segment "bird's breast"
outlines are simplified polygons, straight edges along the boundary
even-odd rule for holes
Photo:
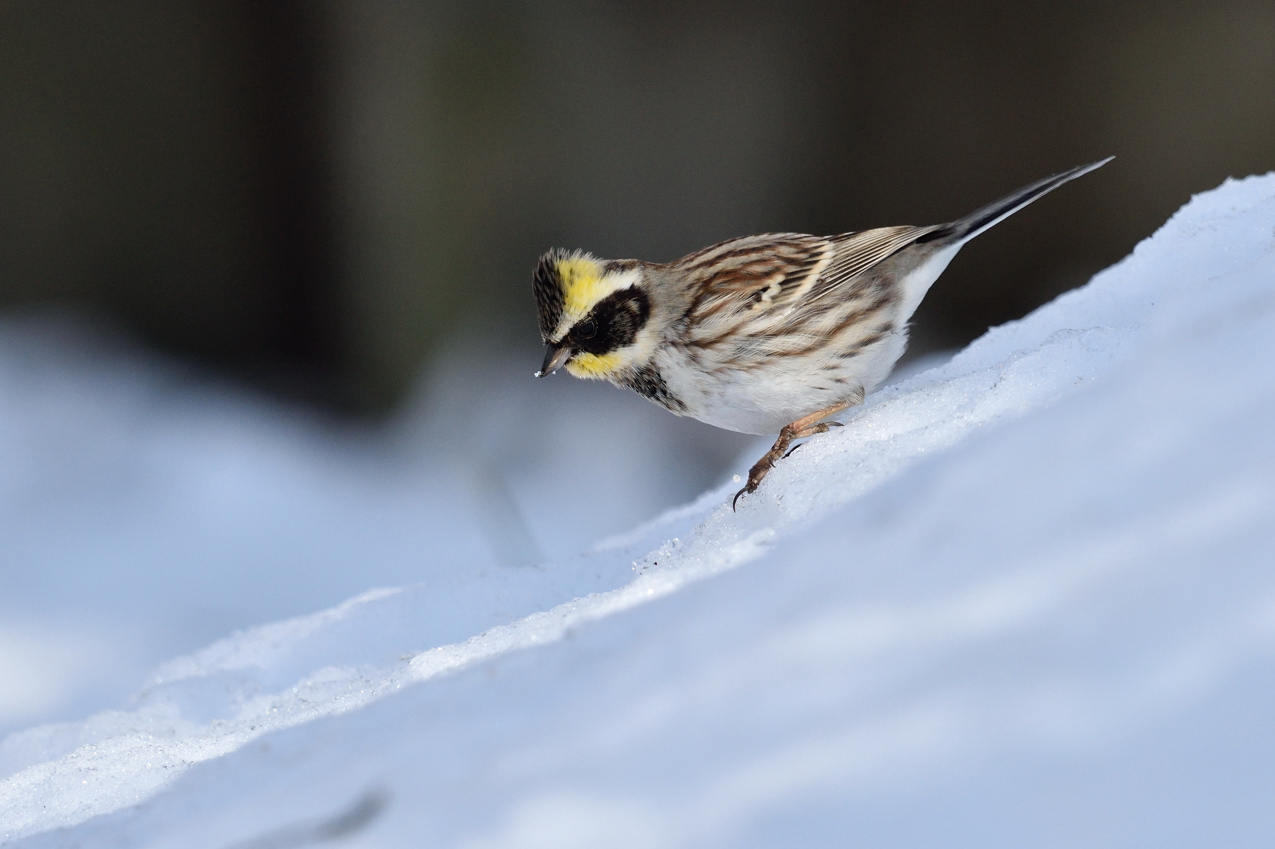
[[[735,432],[764,435],[777,433],[785,425],[845,400],[858,397],[879,385],[887,376],[906,346],[906,332],[892,333],[871,346],[843,356],[834,354],[824,357],[774,357],[750,362],[747,367],[712,361],[670,348],[654,360],[652,370],[660,375],[661,392],[645,394],[678,414]],[[661,400],[657,395],[678,400],[677,409]]]

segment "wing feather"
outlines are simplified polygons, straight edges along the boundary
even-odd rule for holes
[[[824,344],[842,318],[834,303],[850,308],[855,296],[855,281],[873,267],[937,227],[897,226],[827,237],[787,233],[742,237],[705,248],[671,264],[688,277],[691,299],[686,313],[687,341],[695,348],[709,348],[728,343],[738,345],[772,337],[786,339],[793,344]],[[830,295],[834,296],[818,309],[807,309]]]
[[[920,227],[904,225],[838,235],[830,238],[835,250],[835,255],[805,304],[813,303],[842,288],[869,269],[911,244],[924,235],[938,229],[938,225]]]
[[[690,313],[697,317],[746,311],[783,312],[795,305],[816,283],[834,258],[835,250],[829,239],[807,235],[784,233],[743,237],[711,246],[673,263],[690,278],[694,295]]]

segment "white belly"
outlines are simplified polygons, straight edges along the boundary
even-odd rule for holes
[[[905,330],[893,334],[850,360],[816,364],[801,358],[777,358],[763,367],[748,372],[726,371],[716,378],[673,357],[661,359],[660,371],[672,394],[687,406],[682,414],[727,430],[758,435],[774,434],[793,421],[872,391],[886,378],[906,346]]]

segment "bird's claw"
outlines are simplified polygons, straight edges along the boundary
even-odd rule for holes
[[[737,492],[732,501],[732,512],[736,511],[738,501],[741,496],[755,492],[763,479],[780,459],[785,459],[798,449],[803,443],[792,445],[792,441],[827,432],[832,427],[842,427],[843,423],[834,421],[813,423],[800,427],[796,427],[800,422],[785,427],[781,430],[780,435],[774,446],[750,470],[747,484]]]
[[[799,433],[796,438],[804,438],[815,435],[825,433],[830,429],[834,427],[843,427],[845,423],[832,421],[820,423],[804,430]],[[805,441],[792,446],[783,456],[781,459],[786,459],[794,453],[799,448],[806,444]]]
[[[736,513],[736,508],[739,498],[745,494],[750,494],[756,491],[760,483],[761,475],[754,480],[753,475],[750,474],[749,482],[737,492],[732,501],[732,511]]]
[[[776,460],[775,453],[773,449],[756,464],[750,470],[747,483],[742,489],[737,492],[732,502],[732,511],[735,511],[738,500],[743,494],[751,494],[757,490],[762,480],[773,467]]]

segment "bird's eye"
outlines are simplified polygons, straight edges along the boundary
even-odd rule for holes
[[[596,323],[591,319],[586,319],[576,326],[574,335],[581,340],[587,340],[593,338],[596,334],[597,330]]]

